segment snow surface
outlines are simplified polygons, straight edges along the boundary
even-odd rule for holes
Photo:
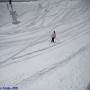
[[[32,2],[13,3],[14,7],[14,8],[17,12],[18,16],[17,17],[20,22],[20,23],[15,25],[11,23],[10,15],[9,14],[5,7],[6,3],[4,4],[5,3],[0,4],[1,6],[0,11],[1,9],[2,13],[0,13],[0,21],[3,20],[0,23],[0,87],[11,87],[15,86],[18,87],[18,90],[90,90],[90,39],[89,41],[90,35],[90,1],[88,0],[42,0],[38,1]],[[51,34],[53,30],[55,30],[57,35],[56,40],[55,38],[55,43],[51,43]],[[1,16],[4,14],[6,16]],[[4,19],[7,18],[8,20]]]

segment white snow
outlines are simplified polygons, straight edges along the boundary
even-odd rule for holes
[[[1,6],[0,11],[1,9],[2,13],[0,13],[0,21],[3,20],[0,23],[0,87],[14,87],[14,86],[18,87],[18,90],[90,90],[90,84],[90,39],[89,41],[90,35],[90,1],[88,0],[41,0],[39,1],[31,2],[13,3],[13,4],[15,8],[13,8],[17,11],[18,17],[17,17],[20,22],[20,23],[15,25],[10,22],[12,22],[10,18],[10,16],[8,12],[5,8],[6,3],[0,4]],[[57,36],[55,40],[55,43],[51,43],[51,34],[53,30],[55,30]],[[1,16],[5,13],[3,12],[7,13],[3,17]],[[9,20],[5,20],[6,17]],[[7,12],[3,11],[6,10]]]

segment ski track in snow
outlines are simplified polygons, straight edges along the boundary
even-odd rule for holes
[[[21,51],[13,55],[9,58],[2,62],[0,62],[1,66],[0,68],[2,67],[5,67],[6,65],[9,65],[14,63],[22,62],[23,60],[20,61],[17,59],[22,58],[28,56],[28,55],[31,56],[31,58],[41,54],[38,54],[39,52],[42,53],[48,49],[52,48],[53,47],[57,46],[58,44],[60,47],[68,43],[74,41],[75,38],[83,37],[83,35],[90,33],[90,30],[88,30],[88,28],[87,29],[88,31],[83,30],[83,32],[82,31],[78,33],[78,32],[76,32],[75,36],[72,35],[72,37],[68,38],[66,37],[66,39],[64,41],[61,42],[56,42],[56,44],[50,46],[47,46],[47,47],[29,53],[27,53],[21,56],[16,56],[25,50],[28,49],[30,45],[27,47],[24,48],[24,49],[21,49]],[[33,56],[33,54],[35,54],[36,53],[36,55]],[[10,62],[8,63],[8,61],[10,60]],[[5,65],[2,64],[6,63]],[[44,41],[43,42],[45,42],[46,40]],[[15,61],[15,59],[17,60]],[[66,35],[65,36],[66,36]],[[42,43],[42,42],[41,42]],[[33,46],[33,45],[32,46]],[[13,61],[14,60],[14,61]],[[12,62],[11,61],[12,61]]]
[[[90,11],[86,9],[89,9],[89,6],[85,6],[87,7],[83,6],[85,5],[79,6],[80,3],[79,3],[75,6],[72,8],[66,6],[65,8],[60,8],[60,6],[58,6],[61,2],[62,1],[58,1],[56,5],[56,6],[51,5],[52,10],[51,13],[50,12],[50,6],[47,2],[47,7],[42,9],[43,10],[38,9],[38,14],[34,17],[28,20],[28,19],[29,18],[24,15],[26,18],[25,22],[24,22],[19,25],[15,26],[11,26],[9,25],[11,24],[5,25],[9,27],[5,30],[3,29],[5,29],[2,25],[1,28],[0,35],[1,39],[0,44],[0,48],[4,47],[7,49],[11,47],[14,48],[21,45],[22,47],[15,52],[15,53],[7,55],[10,57],[4,59],[3,61],[0,61],[0,69],[6,68],[8,66],[17,63],[25,61],[26,60],[22,59],[28,56],[31,58],[29,59],[31,59],[37,56],[45,53],[49,51],[47,50],[53,50],[60,47],[61,48],[65,45],[72,42],[73,41],[80,38],[88,35],[89,34],[90,36],[90,24],[89,26],[90,20]],[[75,57],[87,50],[89,49],[90,51],[90,43],[87,44],[80,48],[74,53],[68,57],[63,60],[53,64],[45,68],[43,68],[39,71],[36,72],[30,76],[20,81],[16,81],[18,82],[13,86],[21,86],[21,87],[26,83],[31,83],[31,84],[38,79],[46,74],[51,72],[60,67],[61,67],[66,64],[70,62]],[[57,33],[58,37],[56,38],[56,42],[55,44],[51,44],[50,41],[50,34],[52,30],[50,29],[55,29],[58,34]],[[48,44],[42,48],[42,47],[36,50],[29,51],[27,52],[27,50],[32,48],[37,45],[41,45],[44,43]],[[57,13],[52,14],[53,11],[53,8],[57,8],[59,7],[60,9],[55,12]],[[61,30],[57,29],[59,28],[63,25],[65,25],[67,28]],[[48,16],[49,17],[51,17],[51,19],[48,24],[46,24]],[[83,20],[80,20],[79,17],[77,18],[78,14],[80,16],[82,16],[83,13]],[[75,14],[73,10],[76,10],[77,14]],[[38,32],[42,32],[42,34],[38,34]],[[11,31],[12,29],[12,28],[16,31]],[[76,18],[76,20],[71,19],[73,18]],[[1,57],[3,56],[4,58],[4,54],[0,56]],[[40,21],[40,23],[37,27],[37,25]],[[70,26],[67,27],[67,25],[68,25]],[[66,2],[67,6],[69,3],[67,4]],[[32,20],[31,21],[31,22],[28,21]],[[28,35],[31,34],[31,36]],[[25,44],[25,46],[22,45]],[[67,23],[70,22],[69,24]],[[21,37],[20,39],[18,38]],[[26,50],[26,53],[23,52],[25,52]],[[73,25],[72,23],[73,21]],[[44,25],[45,23],[45,27]],[[71,27],[70,25],[71,23]],[[35,35],[36,33],[36,37]],[[8,30],[9,29],[11,30]]]
[[[21,52],[28,48],[30,45],[29,45],[23,49],[12,56],[13,57],[19,54]],[[10,44],[10,42],[13,43],[14,42],[15,43],[15,42],[19,42],[22,41],[22,40],[19,40],[19,41],[18,40],[17,41],[12,41],[12,42],[11,41],[7,43],[5,42],[5,43],[3,43],[3,44],[8,44],[9,43]],[[63,18],[66,16],[67,13],[70,13],[67,11],[67,12],[65,12],[66,14],[64,14],[62,13],[62,15],[64,15]],[[43,36],[39,38],[43,38]],[[27,41],[23,39],[23,41]],[[57,19],[58,15],[56,16]],[[31,45],[32,47],[34,44]],[[69,11],[71,11],[70,9]],[[73,28],[75,28],[75,26]],[[47,37],[48,35],[46,37]],[[39,19],[40,20],[40,19]],[[81,23],[80,24],[81,24]],[[72,28],[72,27],[71,27]],[[70,29],[70,28],[69,28]],[[68,30],[67,31],[68,31]],[[42,42],[43,42],[43,41]],[[2,43],[1,44],[2,44]]]
[[[78,25],[73,27],[74,28],[74,30],[72,29],[72,27],[71,28],[69,28],[69,30],[64,30],[62,34],[64,33],[67,33],[64,35],[67,40],[70,40],[67,38],[68,37],[68,35],[70,36],[70,39],[72,39],[73,37],[78,37],[79,34],[83,34],[83,33],[86,33],[89,32],[88,28],[87,28],[88,31],[85,31],[86,30],[86,28],[85,29],[83,29],[84,28],[85,24],[87,25],[87,23],[81,23],[79,25],[77,24]],[[35,44],[32,43],[32,44],[30,44],[25,47],[15,54],[13,55],[4,61],[6,61],[0,62],[0,64],[2,64],[8,62],[9,60],[14,60],[15,58],[20,58],[20,57],[23,57],[28,55],[32,55],[34,53],[40,52],[44,50],[45,50],[51,47],[51,46],[45,47],[45,48],[32,52],[26,54],[22,56],[17,57],[17,55],[24,51],[24,50],[28,49],[28,48],[40,43],[42,43],[48,40],[46,39],[45,40],[38,41],[38,43],[35,41],[36,43]],[[86,22],[90,22],[90,20],[89,19],[86,20]],[[74,36],[72,35],[74,33],[76,34]],[[62,38],[60,38],[64,42],[64,40]],[[48,37],[48,35],[47,36],[45,36],[45,38]],[[41,37],[39,38],[43,38],[44,36]],[[60,43],[61,44],[61,42],[58,42],[58,44]],[[89,25],[88,27],[90,27]],[[80,30],[80,31],[79,31]],[[83,30],[83,31],[82,31]],[[61,33],[60,34],[61,34]],[[69,34],[68,34],[69,33]],[[71,33],[71,34],[70,34]],[[15,61],[14,61],[15,62]]]
[[[66,17],[67,16],[67,13],[72,13],[73,11],[72,8],[71,9],[69,8],[69,10],[67,10],[67,12],[66,11],[65,9],[64,12],[61,15],[60,12],[58,11],[57,15],[60,14],[61,17],[63,17],[62,20],[59,21],[59,22],[56,22],[53,24],[54,25],[55,23],[58,23],[63,20],[64,21],[64,17]],[[21,33],[24,29],[23,29],[25,27],[26,29],[27,27],[25,27],[25,25],[27,25],[28,23],[21,24],[20,27],[24,25],[24,27],[22,28],[22,30],[20,30],[21,32],[20,33]],[[58,21],[58,20],[56,20],[59,16],[55,16],[55,18],[54,18],[55,20]],[[81,10],[79,11],[82,14],[82,10],[83,10],[83,8],[81,8]],[[38,21],[39,21],[44,18],[41,18]],[[17,31],[19,27],[17,27]],[[60,11],[62,11],[61,8]],[[29,22],[30,20],[26,22]],[[41,15],[43,17],[42,14]],[[37,17],[37,19],[39,18]],[[39,27],[41,27],[41,25]],[[79,5],[78,6],[80,7]],[[44,13],[45,16],[45,13]],[[50,24],[48,25],[49,26]],[[71,11],[72,10],[72,12]],[[65,12],[65,14],[64,13]],[[66,8],[65,8],[66,9]],[[38,15],[39,16],[39,15]],[[77,16],[76,17],[77,17]],[[33,21],[33,20],[32,20]],[[53,21],[53,20],[52,20]],[[30,27],[30,26],[29,26]],[[46,26],[47,27],[47,26]],[[26,30],[25,31],[26,31]],[[15,34],[15,33],[14,33]]]
[[[32,83],[36,80],[48,73],[50,73],[50,72],[55,70],[56,69],[61,67],[65,64],[69,63],[72,59],[73,58],[77,56],[79,54],[84,52],[82,51],[87,51],[85,50],[90,49],[89,45],[87,45],[81,48],[75,53],[70,56],[64,60],[56,63],[46,68],[45,68],[42,70],[38,72],[37,72],[31,76],[23,80],[15,85],[15,86],[19,86],[19,85],[23,86],[26,82]]]

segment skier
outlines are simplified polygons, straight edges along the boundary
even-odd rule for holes
[[[54,30],[51,37],[52,37],[51,43],[52,41],[54,44],[54,40],[56,37],[56,32]]]

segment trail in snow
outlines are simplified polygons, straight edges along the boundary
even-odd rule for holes
[[[64,40],[61,38],[61,36],[60,36],[60,38],[62,41],[69,40],[69,38],[72,39],[73,37],[78,37],[79,34],[83,34],[83,33],[89,33],[89,30],[88,30],[89,27],[87,24],[90,21],[89,19],[87,19],[87,23],[86,24],[88,27],[84,27],[85,26],[85,23],[83,23],[82,24],[80,23],[80,25],[77,26],[77,27],[74,27],[74,29],[69,29],[69,30],[63,31],[63,33],[62,34],[60,33],[60,35],[62,35],[63,34],[65,36]],[[8,62],[8,60],[13,60],[15,57],[18,57],[17,55],[21,53],[30,47],[31,47],[35,45],[47,41],[47,39],[44,40],[38,41],[38,43],[36,41],[38,40],[35,41],[36,42],[35,44],[32,43],[32,45],[30,44],[25,47],[22,49],[21,50],[7,59],[5,61],[1,62],[1,64]],[[20,54],[19,57],[23,57],[28,55],[33,55],[34,53],[41,52],[42,50],[45,50],[51,47],[51,46],[49,46],[47,45],[47,47],[45,47],[43,49],[39,49],[40,50],[32,51],[33,52],[27,53],[21,56]],[[60,42],[58,41],[58,45],[60,43],[61,44],[61,41]],[[46,38],[49,36],[47,35]],[[87,29],[88,31],[85,31]],[[42,36],[42,39],[44,36]],[[79,28],[81,28],[79,29]],[[76,28],[76,29],[75,29]],[[79,31],[80,30],[80,31]],[[82,31],[83,30],[83,31]],[[73,34],[74,34],[74,35]],[[15,62],[15,61],[14,62]]]
[[[82,65],[86,66],[86,62],[90,62],[89,61],[89,54],[84,56],[84,52],[86,55],[86,53],[90,53],[90,44],[89,40],[90,32],[89,27],[90,29],[90,13],[89,8],[90,10],[90,4],[89,0],[83,1],[85,0],[74,1],[66,0],[62,1],[64,0],[59,1],[59,0],[52,1],[46,0],[48,1],[40,1],[41,6],[37,3],[34,5],[38,8],[34,8],[35,10],[36,11],[29,10],[31,11],[27,13],[20,17],[24,22],[23,22],[18,25],[11,25],[10,23],[4,26],[0,27],[0,49],[3,51],[0,51],[0,73],[2,78],[0,80],[0,85],[5,86],[9,85],[12,86],[19,86],[21,90],[22,90],[29,85],[29,90],[32,86],[34,89],[30,89],[33,90],[41,90],[36,84],[35,86],[39,89],[36,89],[31,84],[49,73],[56,70],[61,68],[58,68],[63,66],[63,67],[70,62],[74,63],[75,62],[79,63],[80,61]],[[57,35],[56,42],[55,44],[50,43],[51,36],[50,38],[50,36],[53,30],[56,30]],[[81,68],[81,64],[78,69],[79,70],[84,70],[85,75],[88,74],[89,76],[89,71],[85,73],[86,69],[89,70],[89,65],[87,63],[88,68],[86,67]],[[85,63],[84,63],[79,60],[75,61],[75,57],[78,57],[80,60],[80,55],[84,58],[83,61],[85,61]],[[68,81],[65,78],[69,76],[63,76],[64,80]],[[81,81],[78,78],[77,82],[73,82],[76,83]],[[55,88],[53,89],[56,90],[60,90],[60,87],[59,89]],[[55,79],[53,77],[52,83],[53,83]],[[77,70],[77,66],[75,66],[75,70]],[[47,88],[49,89],[45,89],[45,90],[49,90],[52,88]],[[87,78],[84,77],[84,80],[87,80]],[[77,74],[81,72],[79,71],[78,70]],[[61,79],[61,76],[57,77]],[[5,74],[9,73],[9,75]],[[61,86],[62,82],[60,82]],[[38,13],[37,14],[37,15],[34,14]],[[27,87],[26,90],[28,90]],[[51,60],[48,59],[50,58]],[[70,73],[73,71],[69,72]]]
[[[46,74],[51,72],[52,71],[53,71],[57,68],[61,67],[65,64],[66,64],[72,60],[72,58],[76,57],[77,55],[82,53],[88,49],[90,49],[89,45],[87,45],[81,48],[76,52],[64,60],[56,63],[48,67],[41,70],[42,71],[37,72],[33,75],[27,78],[26,77],[24,81],[24,79],[20,82],[15,85],[15,86],[19,86],[20,87],[19,85],[23,86],[24,85],[28,82],[30,83],[34,83],[33,82],[41,77]]]
[[[75,40],[75,38],[83,37],[85,34],[90,33],[89,29],[88,31],[81,32],[74,36],[70,37],[70,39],[66,38],[67,39],[61,42],[57,42],[54,44],[52,44],[46,47],[46,46],[41,49],[34,51],[26,53],[27,54],[16,56],[21,53],[25,50],[27,49],[25,48],[23,49],[19,52],[15,54],[9,58],[2,62],[0,62],[2,68],[2,65],[3,67],[5,67],[5,65],[10,65],[11,64],[21,62],[23,61],[18,59],[22,58],[28,56],[28,55],[32,57],[31,58],[41,54],[48,49],[49,49],[58,45],[61,47],[62,46]],[[27,50],[29,48],[28,46]],[[44,42],[45,42],[45,41],[44,40]],[[41,41],[41,43],[42,43],[42,42]],[[40,44],[40,43],[39,42],[39,44]],[[35,45],[36,45],[36,44],[35,43]],[[13,62],[13,60],[14,60],[14,61]],[[4,66],[3,65],[3,64],[4,64]]]

